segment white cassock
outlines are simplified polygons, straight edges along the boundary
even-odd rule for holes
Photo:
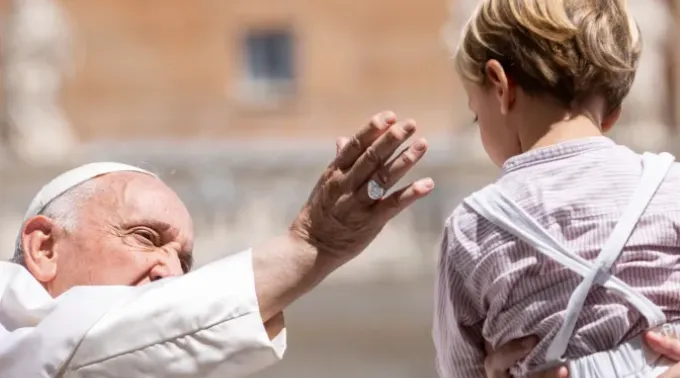
[[[138,287],[122,286],[89,286],[75,287],[53,299],[23,266],[7,262],[0,262],[0,378],[61,377],[65,378],[96,377],[126,378],[149,377],[242,377],[262,369],[280,360],[286,348],[285,329],[271,341],[262,321],[255,291],[251,252],[245,251],[209,264],[184,276],[168,278]],[[49,197],[55,197],[86,179],[71,185],[56,185],[58,195],[37,195],[27,215],[39,212]],[[103,173],[127,170],[123,165],[101,166],[107,170]]]

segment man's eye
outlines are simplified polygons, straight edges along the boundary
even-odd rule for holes
[[[153,231],[142,229],[138,229],[140,230],[135,230],[134,234],[142,238],[150,243],[154,245],[156,245],[158,241],[158,239],[157,235],[152,232]]]
[[[473,123],[478,123],[478,116],[475,116],[474,121],[473,119]]]

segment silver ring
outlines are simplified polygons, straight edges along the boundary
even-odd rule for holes
[[[373,179],[372,179],[368,181],[367,189],[368,195],[371,200],[377,200],[381,199],[384,195],[385,193],[385,189]]]

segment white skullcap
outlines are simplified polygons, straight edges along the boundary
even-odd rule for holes
[[[39,215],[48,204],[72,188],[87,181],[102,175],[110,173],[128,171],[137,172],[157,177],[157,176],[146,170],[134,166],[112,162],[97,162],[83,165],[74,169],[68,171],[60,175],[44,186],[32,200],[24,217],[24,221],[31,217]]]

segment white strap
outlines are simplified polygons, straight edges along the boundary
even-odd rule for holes
[[[609,275],[608,271],[628,239],[637,221],[649,202],[640,200],[652,197],[673,163],[674,157],[669,154],[656,155],[645,153],[643,157],[643,175],[641,185],[633,196],[631,206],[622,220],[625,225],[616,227],[601,254],[594,264],[569,251],[555,239],[527,213],[513,201],[502,193],[496,185],[490,185],[468,198],[465,202],[482,216],[499,227],[516,236],[535,248],[539,252],[563,265],[583,277],[590,284],[581,284],[570,300],[563,328],[572,327],[571,331],[566,337],[567,343],[573,329],[571,317],[576,320],[584,303],[578,304],[581,295],[586,296],[592,284],[601,285],[623,298],[641,312],[652,328],[665,322],[665,316],[659,307],[627,284],[616,278]],[[555,356],[562,347],[564,336],[560,336],[558,331],[558,338],[553,341],[547,361],[560,358],[564,351]],[[569,308],[578,310],[570,317]],[[627,219],[633,219],[632,227]],[[606,267],[605,274],[599,273]]]
[[[631,200],[594,263],[591,270],[574,291],[569,300],[564,321],[561,327],[548,348],[545,359],[549,362],[559,360],[565,353],[570,339],[572,335],[588,294],[596,280],[605,281],[610,278],[610,269],[622,252],[625,245],[632,234],[639,220],[651,201],[674,161],[674,156],[667,154],[658,155],[647,153],[643,155],[643,170],[640,183],[634,192]],[[661,318],[646,319],[651,322],[660,322],[649,326],[654,327],[665,322],[665,317]],[[635,307],[642,312],[643,308]]]
[[[578,255],[572,253],[558,242],[521,208],[501,192],[496,186],[491,185],[474,194],[466,200],[467,204],[473,208],[476,212],[500,228],[514,235],[533,247],[542,254],[558,262],[582,277],[586,277],[592,268],[592,264]],[[650,300],[638,292],[632,289],[622,281],[615,277],[611,277],[606,281],[597,276],[595,283],[603,286],[623,298],[641,311],[648,321],[655,320],[654,324],[659,323],[658,319],[664,319],[664,314]]]

